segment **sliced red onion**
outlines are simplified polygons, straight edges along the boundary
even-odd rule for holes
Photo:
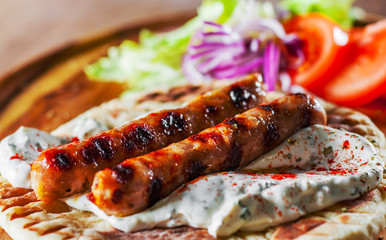
[[[264,57],[264,64],[263,73],[264,79],[267,85],[267,91],[271,91],[275,90],[275,86],[276,84],[279,67],[280,56],[280,52],[279,48],[274,42],[270,41],[269,41],[266,47]]]
[[[245,63],[241,65],[218,71],[217,71],[213,74],[215,78],[222,79],[229,78],[233,78],[245,75],[251,72],[256,72],[258,71],[258,67],[263,63],[263,59],[261,58],[255,58],[250,61],[248,61]]]
[[[215,79],[222,79],[238,77],[262,70],[269,91],[274,90],[278,78],[280,63],[280,49],[277,42],[281,43],[287,51],[297,57],[301,56],[301,44],[295,35],[287,35],[282,26],[276,19],[268,19],[262,18],[251,21],[238,26],[234,29],[216,23],[208,22],[204,22],[203,27],[194,34],[189,44],[187,53],[184,55],[182,63],[183,72],[190,82],[195,83]]]

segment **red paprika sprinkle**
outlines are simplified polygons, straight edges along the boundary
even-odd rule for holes
[[[9,158],[12,159],[10,160],[15,159],[25,160],[23,155],[17,153]]]
[[[343,144],[343,149],[349,149],[350,148],[350,144],[348,140],[345,140]]]

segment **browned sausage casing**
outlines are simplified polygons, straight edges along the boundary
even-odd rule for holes
[[[233,170],[245,166],[260,155],[276,146],[300,129],[307,126],[326,123],[326,115],[324,110],[313,98],[303,94],[297,94],[284,97],[268,104],[264,104],[227,120],[216,126],[205,130],[184,140],[157,151],[141,156],[127,160],[116,166],[98,172],[95,176],[92,188],[92,193],[88,196],[97,206],[108,214],[119,215],[127,215],[136,213],[150,206],[161,198],[166,196],[182,184],[199,176],[217,172]]]
[[[31,184],[39,199],[46,201],[63,197],[82,191],[89,187],[96,172],[107,167],[111,167],[127,159],[160,149],[172,143],[180,141],[202,130],[215,125],[230,117],[249,109],[257,106],[265,101],[265,93],[262,89],[261,75],[252,75],[243,80],[218,90],[211,91],[196,98],[183,107],[176,109],[159,111],[148,115],[140,119],[132,121],[118,128],[107,131],[85,140],[72,143],[52,148],[42,152],[32,165]]]

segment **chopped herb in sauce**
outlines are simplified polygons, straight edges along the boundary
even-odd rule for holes
[[[332,153],[333,152],[333,148],[330,146],[328,147],[323,150],[323,154],[326,156]]]

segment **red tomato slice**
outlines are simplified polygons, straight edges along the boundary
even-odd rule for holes
[[[344,69],[326,84],[323,95],[329,100],[341,104],[349,106],[359,106],[372,101],[386,92],[386,19],[379,22],[366,26],[361,32],[356,32],[353,44],[354,44],[353,59]]]
[[[344,58],[340,58],[348,51],[344,47],[348,41],[348,35],[334,22],[330,19],[320,14],[313,13],[303,16],[298,16],[285,23],[285,28],[288,33],[296,33],[303,42],[304,44],[302,49],[305,55],[305,60],[302,65],[295,69],[289,71],[294,83],[301,85],[307,89],[316,93],[320,92],[326,81],[330,79],[339,72],[344,64]]]

